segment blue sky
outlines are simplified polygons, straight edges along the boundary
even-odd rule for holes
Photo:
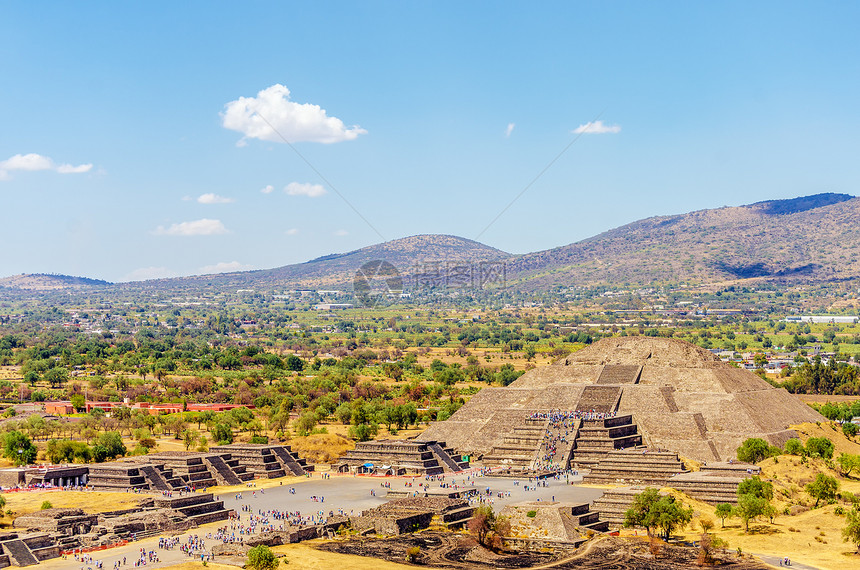
[[[516,254],[564,245],[644,217],[825,192],[859,193],[860,45],[856,32],[860,6],[852,2],[587,2],[181,2],[4,2],[0,2],[0,201],[2,208],[0,274],[55,272],[117,281],[235,269],[274,267],[418,233],[454,233]],[[574,139],[567,151],[484,233],[480,232]],[[591,123],[580,137],[574,131]]]

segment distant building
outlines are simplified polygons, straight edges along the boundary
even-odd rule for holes
[[[354,305],[349,303],[322,303],[314,306],[315,310],[339,310],[350,309],[354,307]]]
[[[791,316],[787,316],[783,321],[787,323],[799,323],[822,324],[856,324],[860,318],[860,317],[856,316],[815,315],[795,315]]]
[[[70,402],[49,402],[45,404],[45,412],[49,414],[60,415],[66,415],[71,414],[75,412],[74,408]]]

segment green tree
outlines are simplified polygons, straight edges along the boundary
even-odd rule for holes
[[[294,423],[294,427],[298,436],[305,436],[311,433],[315,426],[317,425],[318,421],[317,415],[313,412],[309,411],[305,411]]]
[[[295,371],[299,372],[303,370],[305,365],[304,361],[299,357],[295,355],[289,355],[286,359],[285,363],[287,369],[291,371]]]
[[[3,437],[3,456],[10,460],[18,466],[25,465],[32,463],[36,460],[37,454],[37,448],[32,442],[29,436],[17,430],[14,430],[6,433]]]
[[[58,367],[54,367],[44,374],[44,379],[49,382],[52,387],[56,387],[61,386],[67,382],[69,378],[69,372],[66,368]]]
[[[806,448],[808,455],[818,456],[824,459],[831,459],[834,452],[834,444],[827,438],[822,437],[820,438],[811,438],[807,441]]]
[[[276,570],[279,562],[272,551],[266,545],[261,545],[252,548],[248,551],[246,563],[245,567],[252,570]]]
[[[693,514],[692,508],[685,509],[682,503],[678,502],[673,496],[667,496],[660,499],[650,510],[647,517],[653,526],[659,527],[663,532],[663,539],[667,541],[671,538],[671,533],[677,528],[681,528],[687,525],[691,521]]]
[[[842,430],[843,434],[847,437],[854,437],[858,432],[858,428],[856,424],[849,422],[843,422],[842,426]]]
[[[721,503],[716,506],[715,515],[721,519],[721,527],[724,528],[725,524],[725,519],[731,517],[733,514],[733,506],[729,503]]]
[[[6,506],[6,499],[1,494],[0,496],[0,510],[4,509]]]
[[[121,457],[126,455],[128,451],[122,440],[122,438],[119,432],[112,431],[100,434],[93,446],[93,459],[97,462],[101,462],[114,459],[117,457]]]
[[[746,532],[749,532],[749,522],[760,516],[767,514],[769,505],[769,502],[765,499],[752,494],[739,495],[738,505],[735,511],[737,515],[744,523]]]
[[[71,405],[75,408],[76,411],[80,412],[84,410],[86,406],[86,402],[84,394],[75,394],[71,396],[70,401]]]
[[[821,501],[828,503],[836,499],[839,486],[838,482],[835,478],[822,473],[818,473],[815,480],[806,485],[805,489],[816,501],[814,508],[817,508]]]
[[[468,524],[468,528],[480,545],[489,546],[489,535],[493,528],[496,518],[492,506],[488,505],[481,505],[476,508]]]
[[[627,528],[637,526],[645,527],[649,536],[651,535],[653,526],[648,516],[652,506],[660,500],[661,496],[658,490],[653,488],[648,488],[644,491],[636,495],[631,506],[625,513],[624,527]]]
[[[773,455],[770,445],[764,440],[760,438],[747,438],[737,450],[737,457],[739,461],[750,463],[757,463],[762,460]]]
[[[234,439],[232,429],[227,423],[217,422],[211,427],[211,434],[214,440],[218,442],[219,445],[226,445],[232,443]]]
[[[378,432],[378,425],[375,423],[368,424],[368,422],[356,425],[350,426],[348,434],[352,438],[360,442],[371,440]]]
[[[791,455],[802,455],[804,451],[803,445],[799,439],[795,438],[790,438],[786,443],[784,449],[785,453]]]
[[[860,470],[860,455],[856,455],[841,453],[836,461],[839,466],[843,476],[848,476],[852,470]]]
[[[857,546],[858,553],[860,553],[860,510],[856,507],[847,513],[847,523],[842,532],[843,540],[851,543]]]
[[[773,484],[769,482],[761,480],[759,476],[755,476],[742,480],[739,484],[737,490],[738,497],[745,495],[752,495],[770,501],[773,497]]]

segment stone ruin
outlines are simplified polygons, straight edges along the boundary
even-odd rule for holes
[[[599,512],[591,511],[588,503],[575,503],[535,501],[508,505],[501,511],[500,516],[507,517],[511,525],[509,536],[502,537],[507,547],[520,551],[552,549],[575,549],[585,542],[591,534],[608,531],[608,523],[599,519]]]
[[[349,451],[334,468],[335,471],[398,475],[416,475],[421,476],[434,475],[450,472],[456,473],[469,468],[469,463],[447,446],[444,442],[433,441],[377,440],[357,443],[355,448]]]
[[[562,451],[559,470],[575,464],[592,468],[609,453],[641,443],[651,449],[668,450],[698,461],[718,462],[732,459],[744,439],[757,436],[778,447],[796,435],[790,425],[825,419],[783,389],[775,388],[754,374],[719,360],[713,353],[681,340],[651,337],[613,337],[602,340],[551,365],[529,371],[507,387],[485,387],[446,421],[435,423],[416,439],[424,441],[445,441],[457,451],[485,459],[490,464],[529,467],[540,457],[546,423],[531,418],[532,412],[568,411],[617,413],[616,418],[580,422],[571,438],[570,449]]]
[[[445,496],[419,496],[395,498],[379,506],[362,512],[360,516],[354,516],[349,519],[351,528],[361,534],[370,533],[396,535],[427,528],[434,522],[449,528],[461,528],[471,519],[475,509],[465,499]]]
[[[240,485],[256,477],[265,478],[283,477],[287,474],[302,475],[313,470],[313,466],[309,466],[292,451],[289,446],[260,444],[232,444],[214,447],[208,452],[159,452],[137,457],[127,458],[113,462],[90,465],[87,481],[90,487],[99,490],[124,491],[128,489],[160,491],[172,491],[186,488],[203,489],[218,485]]]
[[[172,496],[145,497],[136,508],[93,514],[88,514],[77,508],[59,508],[45,509],[17,517],[12,523],[17,532],[0,535],[0,567],[11,565],[22,566],[36,564],[40,561],[59,556],[61,552],[81,548],[107,545],[154,536],[171,531],[185,531],[206,523],[229,519],[232,512],[224,508],[223,501],[216,500],[211,493],[189,493],[184,495]]]

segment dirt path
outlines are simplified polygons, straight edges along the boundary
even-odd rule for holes
[[[537,566],[533,566],[531,570],[540,570],[550,568],[552,568],[587,557],[591,551],[602,539],[590,540],[586,545],[585,548],[570,556],[552,562]],[[624,562],[628,561],[630,557],[627,552],[622,560],[612,560],[613,565],[619,562]],[[592,568],[600,568],[600,564],[588,566]]]

